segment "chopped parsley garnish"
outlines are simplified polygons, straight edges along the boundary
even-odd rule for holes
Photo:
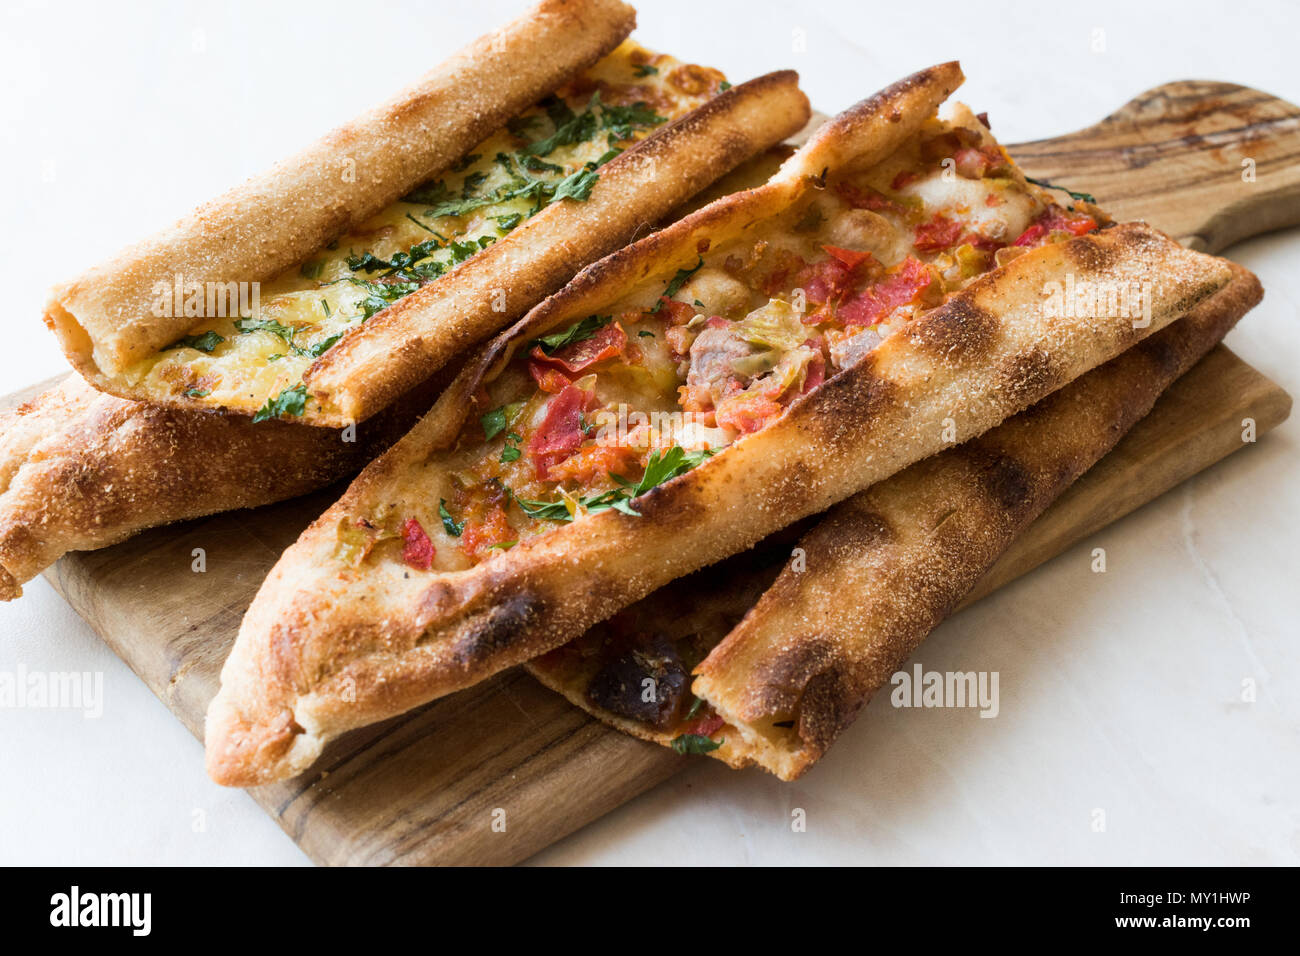
[[[506,172],[507,181],[489,192],[479,192],[488,175],[480,170],[465,177],[459,195],[454,195],[443,180],[426,183],[404,197],[404,201],[430,207],[422,214],[427,218],[465,215],[473,210],[518,199],[530,199],[533,204],[527,215],[534,215],[551,202],[566,199],[585,202],[598,178],[594,171],[619,153],[613,148],[598,159],[567,175],[562,166],[542,159],[561,147],[588,141],[604,130],[612,141],[632,139],[635,129],[653,126],[667,121],[643,102],[619,107],[603,104],[597,90],[581,113],[575,113],[562,99],[552,96],[542,103],[553,128],[551,135],[531,142],[516,154],[499,153],[493,161]],[[541,118],[529,117],[507,123],[511,133],[520,137]],[[559,180],[534,177],[531,172],[562,176]]]
[[[438,512],[445,530],[450,535],[454,537],[461,537],[466,523],[465,519],[458,523],[454,521],[446,506],[445,500],[440,498],[439,503]]]
[[[726,741],[714,741],[708,737],[696,734],[683,734],[674,738],[671,742],[672,749],[679,754],[685,755],[690,754],[706,754],[718,749]]]
[[[486,440],[490,440],[505,430],[507,426],[507,411],[506,406],[502,406],[488,412],[480,417]]]
[[[481,158],[481,154],[470,154],[463,157],[459,160],[451,165],[450,169],[454,172],[459,172],[463,171],[476,161]]]
[[[321,275],[324,265],[323,261],[305,262],[300,268],[300,275],[305,278],[317,279]]]
[[[720,92],[724,92],[732,88],[732,84],[728,81],[724,80],[719,83],[718,90]]]
[[[560,521],[571,521],[572,518],[564,501],[554,502],[545,502],[519,498],[512,494],[512,498],[520,507],[528,517],[541,520]]]
[[[313,358],[319,358],[343,337],[344,333],[339,332],[305,349],[294,348],[301,354],[304,354]]]
[[[421,229],[445,241],[445,238],[429,227],[422,223],[409,213],[407,213],[404,217]]]
[[[642,330],[638,332],[638,337],[655,337],[654,333],[648,330]]]
[[[586,201],[589,197],[600,176],[594,168],[584,168],[566,177],[556,184],[552,200],[572,199],[578,201]]]
[[[265,331],[278,337],[288,345],[292,345],[292,340],[297,331],[295,328],[283,325],[273,319],[261,319],[245,318],[235,320],[234,327],[242,334],[247,334],[258,331]]]
[[[1043,188],[1062,191],[1068,194],[1071,198],[1092,204],[1096,204],[1096,200],[1094,196],[1085,192],[1077,191],[1042,180],[1026,177],[1027,182],[1037,185]]]
[[[696,265],[688,269],[679,269],[667,284],[662,296],[649,311],[653,314],[658,312],[662,307],[664,299],[671,299],[694,274],[703,266],[704,262],[701,254]]]
[[[552,355],[558,350],[568,345],[591,338],[595,335],[597,331],[612,320],[612,316],[601,316],[593,315],[585,318],[563,330],[534,340],[530,345],[539,347],[547,356]]]
[[[515,228],[522,219],[522,215],[517,212],[512,214],[504,215],[493,217],[498,224],[499,228],[504,232],[508,232]]]
[[[261,331],[267,332],[280,338],[295,355],[318,358],[341,338],[344,333],[340,332],[308,347],[301,347],[294,342],[294,338],[301,329],[283,325],[275,320],[250,319],[237,319],[234,324],[237,330],[243,334]],[[270,361],[282,357],[282,353],[269,357]],[[329,315],[328,306],[322,298],[322,304]]]
[[[521,165],[528,170],[535,172],[546,172],[563,173],[564,169],[562,166],[547,162],[529,154],[524,154],[519,160]]]
[[[501,463],[510,463],[519,459],[522,453],[517,443],[522,441],[522,436],[510,431],[507,435],[507,441],[503,448],[499,459]]]
[[[201,398],[206,397],[211,393],[210,390],[195,388],[187,388],[184,393],[187,397],[196,398]]]
[[[524,152],[536,156],[545,156],[561,146],[575,144],[589,139],[597,130],[597,119],[594,111],[590,107],[599,102],[599,91],[593,95],[588,109],[576,115],[564,100],[552,95],[542,102],[554,129],[551,135],[542,139],[535,141],[524,148]]]
[[[637,77],[645,77],[658,74],[659,72],[658,68],[649,64],[641,64],[636,67],[634,72]]]
[[[167,346],[163,351],[181,348],[192,348],[207,353],[211,353],[219,343],[226,341],[224,337],[214,331],[208,331],[198,335],[186,336],[171,345]]]
[[[534,156],[546,156],[561,146],[574,144],[588,140],[601,130],[610,132],[617,140],[631,139],[636,128],[648,128],[666,122],[666,118],[658,115],[647,103],[640,102],[624,106],[607,105],[600,101],[600,91],[595,91],[583,112],[575,114],[562,99],[551,97],[543,103],[554,127],[552,135],[525,146],[524,152]]]
[[[664,453],[652,452],[641,480],[635,483],[610,472],[609,477],[620,486],[599,494],[576,499],[578,505],[588,513],[597,513],[612,508],[630,516],[642,516],[631,506],[632,501],[656,487],[693,469],[716,452],[709,450],[689,452],[679,446],[675,446]],[[569,512],[569,503],[564,500],[549,502],[517,498],[511,492],[511,496],[528,517],[551,521],[572,521],[575,516]]]
[[[300,384],[281,391],[277,396],[269,399],[255,415],[253,419],[254,423],[279,417],[284,415],[301,416],[305,410],[306,396],[306,384]]]
[[[710,449],[688,452],[680,446],[675,445],[661,455],[657,452],[652,452],[648,460],[644,474],[638,483],[634,484],[616,475],[609,476],[622,486],[615,490],[626,495],[626,499],[611,505],[628,514],[640,516],[627,502],[674,478],[691,471],[716,453]]]

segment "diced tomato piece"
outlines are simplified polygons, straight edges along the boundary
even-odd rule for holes
[[[559,370],[551,366],[538,363],[530,358],[528,368],[530,374],[537,383],[541,390],[555,395],[561,392],[573,382]]]
[[[992,252],[1003,247],[1004,243],[997,239],[978,233],[966,233],[959,242],[958,245],[968,244],[983,251]]]
[[[666,318],[670,325],[682,325],[688,323],[696,315],[696,310],[693,305],[664,297],[661,297],[659,314]]]
[[[1087,234],[1097,229],[1097,223],[1091,216],[1081,213],[1070,213],[1057,207],[1048,210],[1043,214],[1019,236],[1013,245],[1020,246],[1034,246],[1055,231],[1066,232],[1076,237]]]
[[[774,418],[781,414],[783,407],[778,403],[766,397],[743,396],[732,400],[724,400],[716,411],[716,421],[719,426],[735,430],[747,434],[758,431]]]
[[[1019,247],[1031,246],[1035,244],[1048,234],[1048,229],[1044,226],[1040,224],[1032,224],[1016,239],[1013,245]]]
[[[1041,223],[1050,231],[1061,231],[1068,232],[1075,236],[1081,236],[1093,231],[1097,228],[1097,223],[1092,217],[1085,214],[1073,214],[1058,209],[1050,211],[1042,218]]]
[[[402,528],[403,548],[403,560],[407,565],[420,570],[429,570],[436,552],[435,547],[420,523],[415,517],[406,518]]]
[[[873,257],[869,251],[857,251],[824,244],[823,249],[826,253],[839,261],[852,270]]]
[[[635,449],[627,446],[598,444],[581,449],[570,457],[549,469],[548,481],[572,481],[585,485],[598,478],[603,479],[610,473],[629,478],[640,465],[640,453]]]
[[[547,355],[540,346],[535,346],[530,355],[530,362],[562,369],[571,376],[576,376],[592,365],[622,353],[627,343],[627,335],[618,323],[609,323],[589,338],[573,343]]]
[[[708,737],[715,733],[724,726],[725,722],[722,717],[712,714],[698,719],[684,729],[683,733]]]
[[[940,251],[951,247],[957,243],[961,237],[963,230],[961,223],[949,219],[941,214],[937,214],[932,220],[914,227],[914,245],[918,251],[927,252]]]
[[[846,325],[873,325],[883,320],[898,307],[912,303],[933,281],[933,275],[928,266],[910,255],[893,274],[842,303],[836,316]]]
[[[469,557],[475,559],[484,551],[495,545],[514,540],[516,535],[508,520],[506,513],[500,504],[493,504],[488,510],[481,520],[466,520],[460,540],[461,550]]]
[[[528,452],[539,479],[546,480],[551,467],[573,454],[582,445],[581,416],[587,405],[591,395],[569,383],[548,402],[545,417],[529,441]]]
[[[825,379],[825,358],[819,350],[809,362],[806,372],[801,394],[807,394],[822,384]]]
[[[891,184],[891,188],[897,191],[902,189],[920,178],[920,174],[909,170],[902,170],[894,179]]]

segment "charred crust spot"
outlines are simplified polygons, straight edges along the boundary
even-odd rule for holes
[[[1059,376],[1049,355],[1041,350],[1035,349],[1011,356],[1000,363],[998,373],[1004,392],[1019,409],[1042,398],[1060,384]]]
[[[1104,238],[1097,235],[1088,235],[1076,238],[1065,243],[1063,251],[1068,259],[1081,271],[1097,274],[1111,271],[1124,254],[1129,237],[1126,233],[1117,233],[1111,232]]]
[[[878,512],[865,510],[855,510],[847,520],[836,518],[824,523],[818,530],[834,536],[833,546],[850,549],[856,554],[891,543],[896,539],[896,531],[886,518]]]
[[[456,641],[454,656],[461,665],[471,668],[478,664],[488,661],[526,639],[530,633],[530,627],[543,609],[543,601],[533,592],[524,592],[506,598],[480,612],[476,617],[467,623],[467,632]]]
[[[852,722],[865,700],[850,675],[841,669],[833,667],[814,676],[808,681],[799,705],[797,733],[808,749],[819,755],[827,749],[842,730]]]
[[[996,316],[972,302],[968,297],[958,296],[943,306],[928,314],[906,331],[906,336],[911,342],[937,355],[950,364],[959,364],[978,360],[990,351],[1000,327],[1000,321]]]
[[[1181,372],[1184,356],[1181,340],[1167,335],[1157,334],[1143,339],[1136,347],[1156,368],[1161,377],[1173,377]]]
[[[587,700],[596,706],[622,717],[645,723],[663,731],[673,724],[681,708],[688,684],[687,672],[673,642],[660,633],[629,641],[612,651],[593,678],[586,692]],[[654,695],[646,701],[646,680],[653,681]]]
[[[767,718],[787,718],[793,714],[809,683],[814,677],[832,666],[835,659],[835,652],[830,642],[820,635],[794,635],[782,650],[760,665],[756,683],[758,688],[755,698],[745,709],[744,718],[751,721]]]
[[[862,428],[897,400],[898,385],[875,373],[876,354],[867,355],[859,364],[833,377],[813,392],[796,409],[801,426],[817,431],[822,441],[836,449],[860,440]]]
[[[1030,503],[1033,490],[1033,473],[1013,457],[999,453],[990,453],[976,455],[976,471],[981,488],[1004,511],[1018,511]]]

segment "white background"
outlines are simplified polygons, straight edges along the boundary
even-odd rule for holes
[[[895,710],[879,698],[815,771],[793,786],[700,760],[694,768],[539,856],[551,863],[1300,863],[1296,596],[1300,531],[1296,426],[1293,422],[939,628],[915,658],[929,668],[1001,672],[1001,716],[983,721],[972,711]],[[64,362],[39,317],[45,289],[169,221],[391,94],[463,43],[519,12],[520,1],[259,3],[5,3],[0,20],[0,283],[5,311],[0,342],[0,392],[58,373]],[[642,1],[637,36],[646,45],[724,69],[735,82],[776,68],[796,67],[815,106],[833,113],[910,71],[959,57],[969,78],[959,97],[986,111],[1004,143],[1047,137],[1090,124],[1137,93],[1165,81],[1192,77],[1238,81],[1300,103],[1294,44],[1300,20],[1289,3],[893,3]],[[212,786],[203,775],[201,747],[40,579],[20,602],[0,607],[0,669],[103,670],[106,713],[96,722],[65,712],[0,711],[0,863],[306,863],[306,858],[244,794]],[[1229,337],[1230,346],[1293,393],[1300,394],[1300,233],[1292,231],[1238,245],[1229,254],[1261,275],[1268,297]],[[1089,550],[1107,548],[1110,572],[1090,574]],[[790,811],[807,810],[807,833],[790,833]],[[1242,679],[1258,681],[1258,702],[1241,702]],[[1096,808],[1106,811],[1106,832],[1091,829]],[[806,32],[806,52],[793,51],[796,28]],[[206,814],[206,832],[193,832],[195,810]]]

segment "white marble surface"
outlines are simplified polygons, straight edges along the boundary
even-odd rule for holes
[[[1291,423],[939,628],[917,655],[928,670],[999,670],[1000,716],[984,721],[971,710],[897,710],[878,698],[819,767],[794,786],[700,761],[699,765],[539,856],[546,863],[1300,863],[1300,670],[1296,622],[1300,501],[1296,422]],[[0,356],[0,391],[58,373],[63,362],[38,317],[44,289],[255,171],[394,90],[459,45],[519,9],[520,2],[434,3],[10,3],[0,13],[0,270],[7,314]],[[734,2],[642,2],[638,35],[646,44],[723,68],[735,79],[791,65],[818,108],[832,112],[919,66],[957,56],[970,78],[961,96],[990,115],[1005,142],[1055,135],[1090,123],[1148,86],[1192,76],[1248,83],[1300,103],[1292,42],[1300,17],[1289,3],[1178,4],[999,5]],[[306,859],[248,797],[207,783],[198,744],[41,580],[17,603],[0,607],[0,670],[102,671],[105,712],[96,721],[68,711],[0,710],[0,863],[306,863]],[[1300,235],[1294,231],[1244,243],[1229,253],[1262,276],[1268,298],[1230,337],[1229,345],[1292,392],[1300,394]],[[1090,550],[1102,546],[1110,556],[1107,574],[1090,572]],[[806,810],[807,832],[791,832],[792,809]],[[1244,678],[1257,682],[1257,702],[1241,702]],[[1106,831],[1093,832],[1094,810],[1106,811]],[[794,51],[794,30],[805,30],[806,51]],[[1104,30],[1105,51],[1093,51],[1094,30]]]

